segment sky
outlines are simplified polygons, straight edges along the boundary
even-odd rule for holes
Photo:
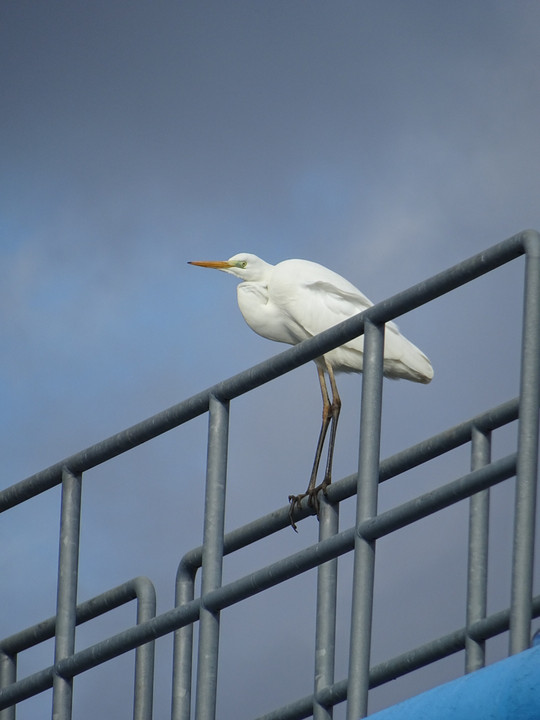
[[[292,257],[315,260],[345,276],[376,303],[528,227],[540,229],[540,50],[538,44],[540,6],[531,0],[436,3],[425,0],[357,0],[106,2],[4,0],[0,7],[0,311],[3,339],[0,349],[2,487],[6,487],[284,349],[251,333],[237,310],[233,277],[187,265],[187,261],[225,259],[239,252],[254,252],[272,264]],[[202,542],[207,420],[204,416],[84,476],[79,597],[83,601],[138,575],[148,575],[157,588],[159,613],[173,607],[175,571],[183,554]],[[386,381],[381,456],[385,457],[517,395],[524,262],[519,261],[397,320],[401,330],[431,358],[436,374],[430,386]],[[223,613],[218,714],[220,718],[254,717],[312,692],[315,574],[311,573]],[[321,415],[316,370],[310,365],[232,402],[226,528],[233,529],[286,504],[288,494],[305,489]],[[464,625],[467,507],[463,504],[378,545],[372,661],[377,662]],[[59,488],[5,513],[1,528],[1,637],[55,614]],[[131,655],[76,680],[74,710],[77,718],[131,716]],[[504,609],[509,603],[513,484],[493,490],[488,611]],[[381,487],[380,506],[383,510],[468,472],[469,455],[465,449]],[[224,580],[233,579],[315,542],[318,521],[308,517],[297,536],[291,530],[225,561]],[[344,405],[337,438],[334,478],[346,476],[357,468],[361,376],[338,378]],[[372,692],[371,712],[462,673],[462,655]],[[341,561],[336,679],[346,676],[352,563]],[[157,642],[155,717],[167,717],[170,711],[171,639]],[[130,608],[79,629],[78,649],[134,623]],[[52,663],[52,643],[20,656],[19,677]],[[18,718],[32,720],[49,712],[51,694],[21,703]],[[512,452],[516,428],[495,434],[494,457]],[[505,656],[506,637],[488,646],[489,661]],[[342,509],[342,528],[353,524],[352,504]]]

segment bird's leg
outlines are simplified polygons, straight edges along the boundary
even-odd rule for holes
[[[292,527],[297,530],[292,516],[304,497],[308,496],[310,505],[315,508],[318,515],[319,507],[317,496],[320,489],[325,490],[331,479],[331,464],[333,452],[333,440],[335,440],[335,431],[332,427],[331,436],[332,447],[329,452],[324,481],[316,487],[316,480],[324,443],[330,422],[334,420],[335,426],[341,403],[335,383],[333,372],[330,365],[325,363],[331,380],[333,399],[331,404],[329,396],[323,369],[317,365],[318,374],[323,403],[322,422],[317,445],[315,457],[309,483],[306,492],[302,494],[289,496],[290,507],[289,514]],[[336,396],[338,403],[336,407],[335,403]]]
[[[332,417],[332,410],[323,369],[319,367],[317,367],[323,403],[322,422],[320,431],[313,465],[309,483],[305,495],[312,493],[316,485],[316,480],[324,443],[329,425]]]
[[[327,461],[324,478],[320,487],[326,494],[326,488],[331,482],[332,467],[335,442],[338,421],[341,408],[341,401],[337,387],[333,370],[330,364],[325,360],[332,391],[332,402],[330,406],[331,418],[332,422],[328,450]]]

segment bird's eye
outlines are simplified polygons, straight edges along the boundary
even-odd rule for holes
[[[245,261],[239,261],[235,264],[237,264],[237,267],[244,269],[247,265],[247,261],[243,260]]]

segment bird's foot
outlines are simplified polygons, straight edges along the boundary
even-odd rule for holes
[[[319,519],[320,503],[318,495],[321,490],[327,495],[327,487],[331,482],[331,478],[326,478],[317,486],[309,489],[304,493],[297,495],[289,495],[288,499],[290,504],[289,509],[289,517],[291,526],[295,532],[298,532],[297,526],[294,520],[294,514],[300,507],[301,503],[305,497],[308,497],[308,506],[314,509],[317,516]]]
[[[298,532],[297,526],[294,520],[294,516],[295,512],[300,506],[301,502],[307,493],[305,493],[298,495],[288,495],[289,505],[289,518],[292,529],[296,532]]]

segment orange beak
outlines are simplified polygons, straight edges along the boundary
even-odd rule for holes
[[[187,263],[192,265],[222,270],[232,267],[228,261],[190,261]]]

